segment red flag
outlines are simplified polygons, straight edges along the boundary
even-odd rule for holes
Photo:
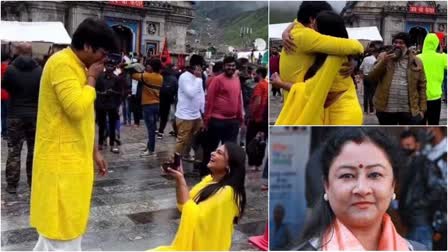
[[[161,56],[161,60],[163,65],[171,64],[171,59],[170,54],[168,48],[167,39],[165,36],[165,39]]]

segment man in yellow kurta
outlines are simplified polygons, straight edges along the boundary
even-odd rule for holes
[[[31,195],[30,218],[31,226],[36,228],[40,236],[34,250],[81,250],[81,239],[86,230],[89,214],[94,174],[94,160],[98,167],[100,176],[107,174],[107,165],[101,154],[94,147],[95,124],[94,113],[95,87],[96,79],[104,68],[103,63],[108,52],[116,49],[114,33],[104,22],[89,18],[82,22],[73,35],[71,46],[51,56],[45,65],[42,76],[39,96],[34,159],[33,179]]]
[[[294,47],[294,52],[288,52],[283,48],[280,58],[280,64],[279,68],[281,80],[287,83],[296,83],[304,81],[304,75],[314,62],[316,53],[321,53],[330,55],[332,62],[328,62],[324,65],[329,65],[329,70],[333,71],[335,67],[341,68],[343,62],[332,58],[331,56],[345,56],[359,54],[364,51],[362,44],[357,40],[333,37],[321,34],[315,31],[316,25],[316,17],[322,11],[333,9],[326,1],[303,1],[298,11],[297,18],[288,28],[285,32],[290,39],[285,39],[283,41],[285,48]],[[304,117],[314,117],[317,119],[308,118],[304,124],[322,124],[318,114],[307,115]],[[286,125],[290,119],[279,118],[276,125]],[[321,75],[325,82],[329,78],[329,74]],[[285,96],[285,105],[287,101],[287,92],[284,92]]]

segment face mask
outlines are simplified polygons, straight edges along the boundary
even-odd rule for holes
[[[402,150],[405,154],[406,156],[410,156],[415,153],[415,150],[413,149],[409,149],[403,148]]]

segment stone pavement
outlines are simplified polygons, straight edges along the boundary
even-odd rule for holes
[[[269,110],[270,108],[269,114],[270,112],[269,122],[272,126],[274,124],[281,110],[281,108],[283,104],[282,100],[280,96],[273,97],[271,92],[270,91]],[[368,114],[364,113],[364,120],[363,124],[366,125],[379,125],[379,123],[375,114]],[[446,125],[447,123],[447,105],[446,103],[442,103],[441,115],[440,120],[440,125]],[[362,91],[358,89],[358,97],[361,105],[362,107],[363,102],[363,98]]]
[[[122,127],[121,134],[122,145],[120,154],[112,154],[107,147],[103,152],[109,164],[109,175],[105,177],[96,177],[94,186],[88,230],[82,242],[82,249],[87,250],[146,250],[161,245],[169,245],[174,237],[178,226],[180,216],[176,206],[175,181],[160,175],[160,162],[166,160],[174,148],[175,138],[171,136],[166,136],[161,140],[157,140],[156,145],[157,157],[152,157],[143,158],[139,157],[140,150],[145,147],[146,132],[145,126],[138,128]],[[22,172],[17,195],[10,195],[5,190],[6,184],[4,174],[7,152],[7,144],[2,139],[1,162],[2,181],[1,200],[1,250],[31,250],[35,244],[38,236],[34,228],[29,227],[29,198],[30,194],[26,182],[24,163],[25,157],[25,150],[22,156]],[[249,236],[263,234],[267,218],[267,193],[260,190],[261,182],[261,172],[253,172],[247,171],[246,182],[247,203],[245,215],[235,227],[233,238],[232,250],[258,250],[247,242]],[[185,165],[187,182],[190,187],[199,181],[199,177],[192,167],[191,162]]]

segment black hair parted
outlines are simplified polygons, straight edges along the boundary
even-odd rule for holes
[[[410,47],[411,45],[410,35],[408,33],[404,32],[400,32],[398,33],[394,35],[393,34],[392,41],[393,44],[396,39],[400,39],[403,40],[407,47]]]
[[[400,139],[404,139],[409,137],[413,137],[414,138],[416,142],[420,142],[419,141],[417,134],[413,131],[409,130],[407,130],[403,131],[400,135]]]
[[[331,11],[333,10],[331,6],[328,2],[324,1],[302,1],[297,14],[297,21],[303,24],[304,25],[306,25],[310,23],[310,18],[316,18],[318,14],[322,11]]]
[[[151,58],[153,59],[150,59],[146,61],[146,65],[150,65],[153,71],[159,73],[162,67],[162,64],[160,59],[156,58]]]
[[[261,67],[257,68],[256,73],[258,74],[262,74],[260,75],[264,78],[262,79],[266,78],[267,74],[267,69],[264,67]]]
[[[236,61],[234,57],[230,56],[226,56],[223,61],[223,63],[224,65],[230,63],[235,63],[236,65]]]
[[[208,199],[217,193],[226,186],[230,186],[233,190],[234,194],[234,200],[236,204],[239,211],[238,216],[235,217],[234,221],[235,225],[242,216],[243,216],[246,203],[245,180],[245,163],[246,155],[244,150],[237,144],[230,142],[226,142],[224,145],[228,154],[228,164],[230,168],[230,172],[225,175],[219,182],[211,184],[202,189],[194,198],[194,200],[197,204]]]
[[[79,25],[73,35],[72,39],[71,46],[77,50],[82,50],[86,44],[92,47],[95,51],[100,48],[102,48],[109,52],[118,52],[117,39],[115,32],[103,21],[101,20],[91,18],[87,18],[82,22]]]
[[[323,177],[323,183],[328,182],[328,178],[330,167],[336,158],[340,153],[344,145],[350,142],[360,143],[367,142],[371,142],[383,151],[391,164],[395,183],[398,184],[399,172],[404,164],[404,157],[397,144],[379,129],[375,128],[345,127],[334,131],[323,145],[320,163],[321,165]],[[323,234],[332,224],[335,217],[334,213],[329,203],[324,199],[322,194],[313,208],[309,221],[306,224],[301,235],[300,244],[304,243],[313,238],[320,238],[322,248],[328,241],[322,241]]]
[[[205,61],[203,57],[199,55],[195,54],[193,54],[190,58],[189,63],[189,67],[191,67],[198,66],[198,65],[202,67],[203,66],[205,65]]]

